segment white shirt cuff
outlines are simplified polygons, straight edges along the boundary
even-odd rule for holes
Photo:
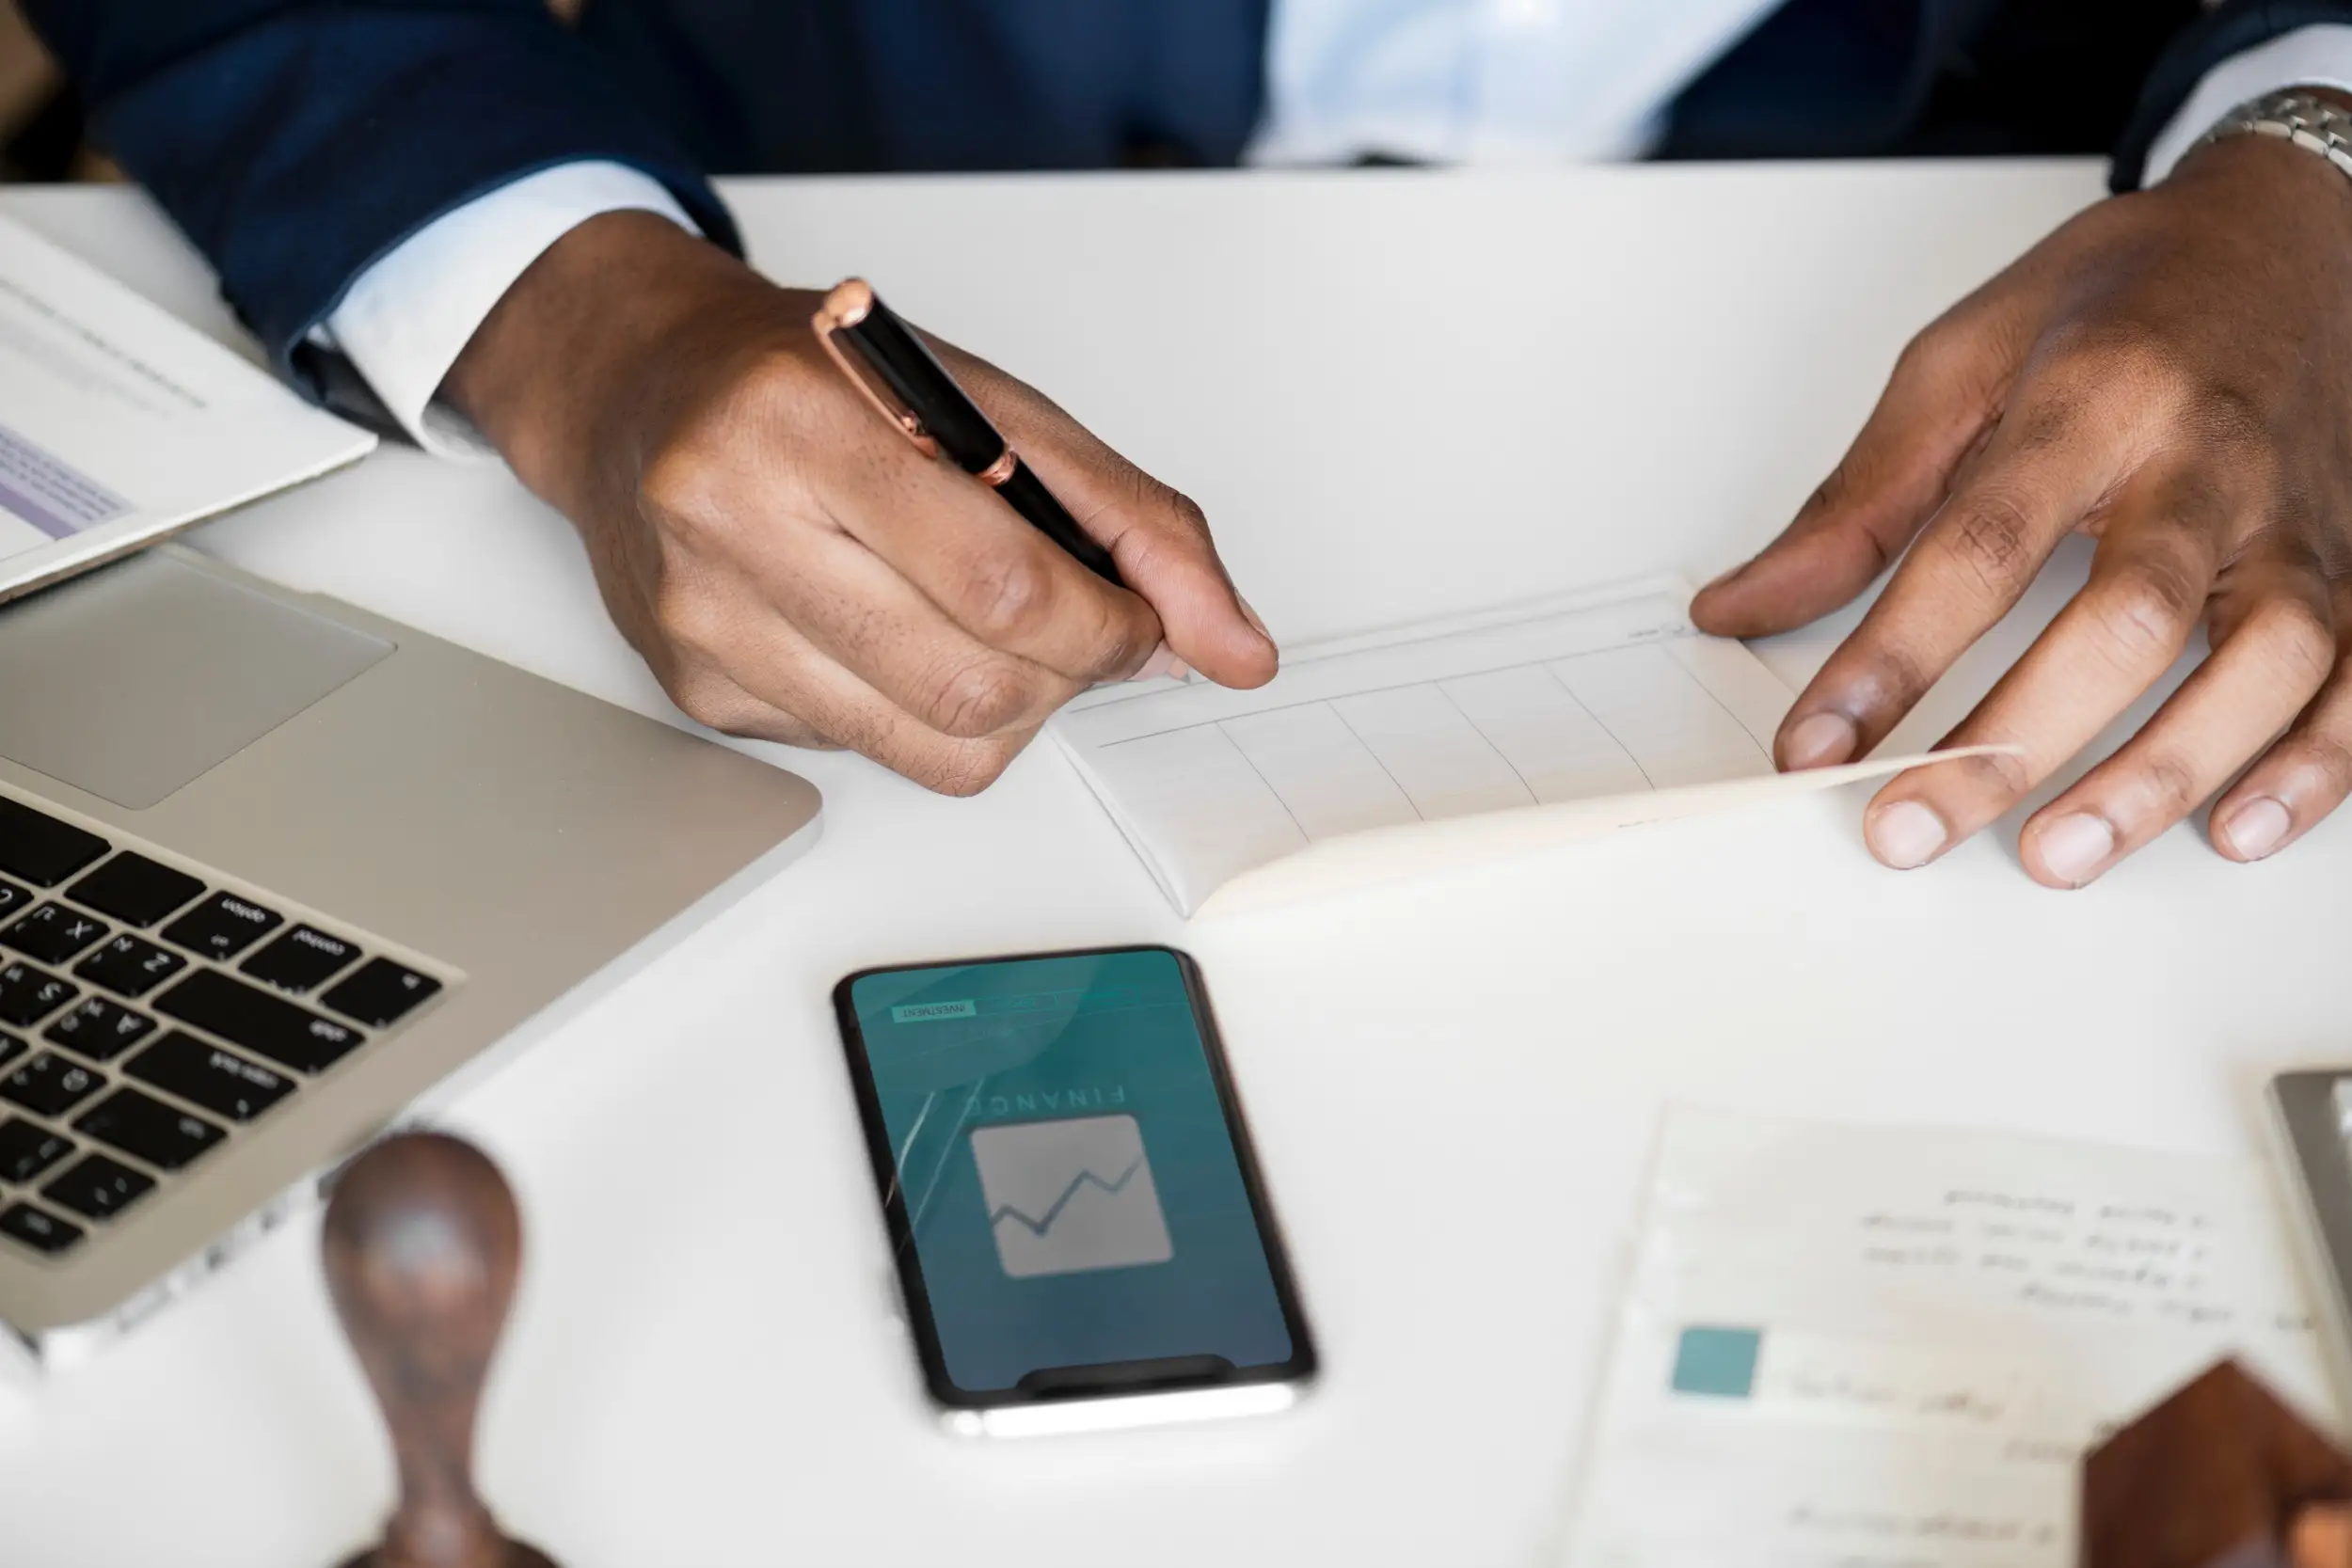
[[[437,394],[451,367],[507,290],[538,257],[571,229],[602,213],[628,210],[654,212],[696,233],[701,232],[663,184],[636,169],[610,161],[584,161],[555,166],[514,181],[433,220],[359,275],[313,336],[346,355],[399,424],[427,451],[441,456],[483,456],[491,451],[477,430]]]
[[[2141,184],[2151,187],[2163,180],[2205,133],[2236,106],[2271,92],[2292,87],[2325,87],[2352,92],[2352,24],[2326,24],[2301,26],[2213,66],[2151,147]]]

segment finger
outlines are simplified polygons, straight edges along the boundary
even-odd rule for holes
[[[1009,729],[975,738],[945,735],[896,705],[865,680],[828,657],[806,636],[754,600],[712,617],[714,623],[730,628],[723,637],[704,638],[690,626],[671,625],[671,636],[712,664],[723,657],[723,673],[757,703],[798,719],[829,740],[852,749],[930,789],[952,795],[972,795],[993,782],[1035,735],[1035,727]]]
[[[751,696],[712,661],[673,641],[648,601],[656,580],[641,579],[625,566],[592,546],[599,590],[614,626],[643,658],[668,697],[689,719],[723,733],[808,749],[840,749],[806,721]]]
[[[846,749],[803,720],[751,696],[723,672],[699,665],[662,681],[665,692],[687,717],[723,734],[815,751],[838,751]]]
[[[2099,733],[2169,667],[2195,630],[2215,571],[2214,546],[2219,524],[2199,508],[2219,504],[2210,498],[2146,483],[2111,518],[2086,585],[1946,743],[1952,746],[2001,745],[2013,751],[1940,764],[1900,774],[1876,798],[1865,817],[1866,838],[1882,862],[1903,870],[1925,863],[2003,813]]]
[[[944,461],[930,460],[874,426],[863,408],[852,436],[863,462],[846,468],[821,497],[835,524],[923,594],[951,622],[982,644],[1042,667],[1081,685],[1132,675],[1162,641],[1161,623],[1144,598],[1104,581],[1058,547],[986,486]],[[780,554],[771,550],[737,551],[743,560]],[[796,566],[788,558],[770,562],[779,574]]]
[[[1258,615],[1238,594],[1216,550],[1205,517],[1194,501],[1139,469],[1041,394],[993,367],[959,354],[956,367],[1019,452],[1082,526],[1110,550],[1123,579],[1154,609],[1174,655],[1222,686],[1254,688],[1271,679],[1279,665],[1279,650]]]
[[[2189,814],[2291,722],[2325,682],[2336,658],[2336,632],[2324,584],[2304,562],[2269,560],[2235,576],[2224,596],[2236,602],[2217,631],[2213,654],[2130,741],[2029,819],[2020,837],[2021,857],[2027,872],[2048,886],[2080,887]]]
[[[1990,430],[2004,390],[2016,372],[2015,338],[2004,308],[1979,307],[1949,316],[1906,346],[1880,400],[1848,451],[1780,536],[1756,558],[1701,591],[1691,607],[1694,623],[1711,634],[1744,637],[1772,634],[1810,621],[1851,600],[1898,557],[1945,499],[1954,473]]]
[[[2217,801],[2211,816],[2211,839],[2216,848],[2231,859],[2247,862],[2263,859],[2296,841],[2352,794],[2352,654],[2338,652],[2335,666],[2316,696],[2275,744]],[[2339,590],[2334,610],[2339,635],[2352,628],[2352,591]]]
[[[681,658],[674,649],[665,649],[661,656],[647,655],[647,659],[665,693],[685,716],[719,733],[811,750],[840,750],[844,748],[805,721],[752,696],[722,670],[696,657]]]
[[[931,600],[853,537],[812,529],[787,551],[761,555],[753,565],[765,603],[754,613],[781,613],[821,653],[857,676],[894,706],[945,736],[972,739],[1009,730],[1034,730],[1088,683],[983,643],[948,619]]]
[[[2038,400],[2006,417],[1980,456],[1971,464],[1859,626],[1834,653],[1793,705],[1776,739],[1777,759],[1784,768],[1826,767],[1861,757],[1879,742],[1960,656],[2016,603],[2059,541],[2101,501],[2121,461],[2101,423],[2072,400],[2052,396]]]

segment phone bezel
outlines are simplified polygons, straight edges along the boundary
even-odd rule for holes
[[[1317,1356],[1299,1301],[1279,1226],[1273,1212],[1200,968],[1188,954],[1167,944],[1138,943],[968,958],[947,958],[868,966],[843,978],[834,989],[834,1010],[855,1094],[877,1195],[882,1201],[896,1271],[928,1391],[934,1402],[946,1411],[982,1412],[1010,1408],[1309,1381],[1316,1371]],[[896,1177],[893,1150],[851,995],[855,983],[870,976],[932,968],[967,967],[1157,952],[1172,958],[1182,979],[1292,1346],[1292,1358],[1282,1363],[1138,1384],[1071,1385],[1048,1390],[966,1390],[949,1377],[912,1226]]]

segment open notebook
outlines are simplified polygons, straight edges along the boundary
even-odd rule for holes
[[[1295,650],[1273,683],[1253,691],[1228,690],[1200,678],[1102,688],[1073,704],[1050,728],[1180,912],[1224,913],[1495,858],[1634,824],[1894,771],[1920,759],[1892,758],[1802,774],[1775,774],[1770,743],[1794,695],[1739,642],[1699,634],[1687,619],[1688,589],[1658,579]]]

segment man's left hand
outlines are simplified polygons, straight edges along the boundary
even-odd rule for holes
[[[1865,833],[1877,858],[1901,869],[1924,864],[2002,815],[2088,743],[2168,670],[2203,622],[2213,653],[2137,736],[2027,820],[2020,839],[2024,865],[2045,885],[2080,887],[2187,815],[2241,771],[2211,812],[2211,842],[2232,860],[2255,861],[2293,843],[2352,792],[2352,182],[2307,150],[2248,135],[2199,149],[2158,187],[2104,201],[2070,222],[1911,342],[1854,446],[1776,543],[1698,596],[1692,613],[1705,630],[1741,637],[1780,632],[1848,603],[1910,546],[1880,599],[1798,699],[1776,738],[1781,766],[1803,768],[1860,758],[1879,742],[1954,660],[2012,606],[2070,531],[2098,540],[2089,583],[1955,732],[1949,744],[2004,743],[2018,749],[1899,775],[1869,806]]]

